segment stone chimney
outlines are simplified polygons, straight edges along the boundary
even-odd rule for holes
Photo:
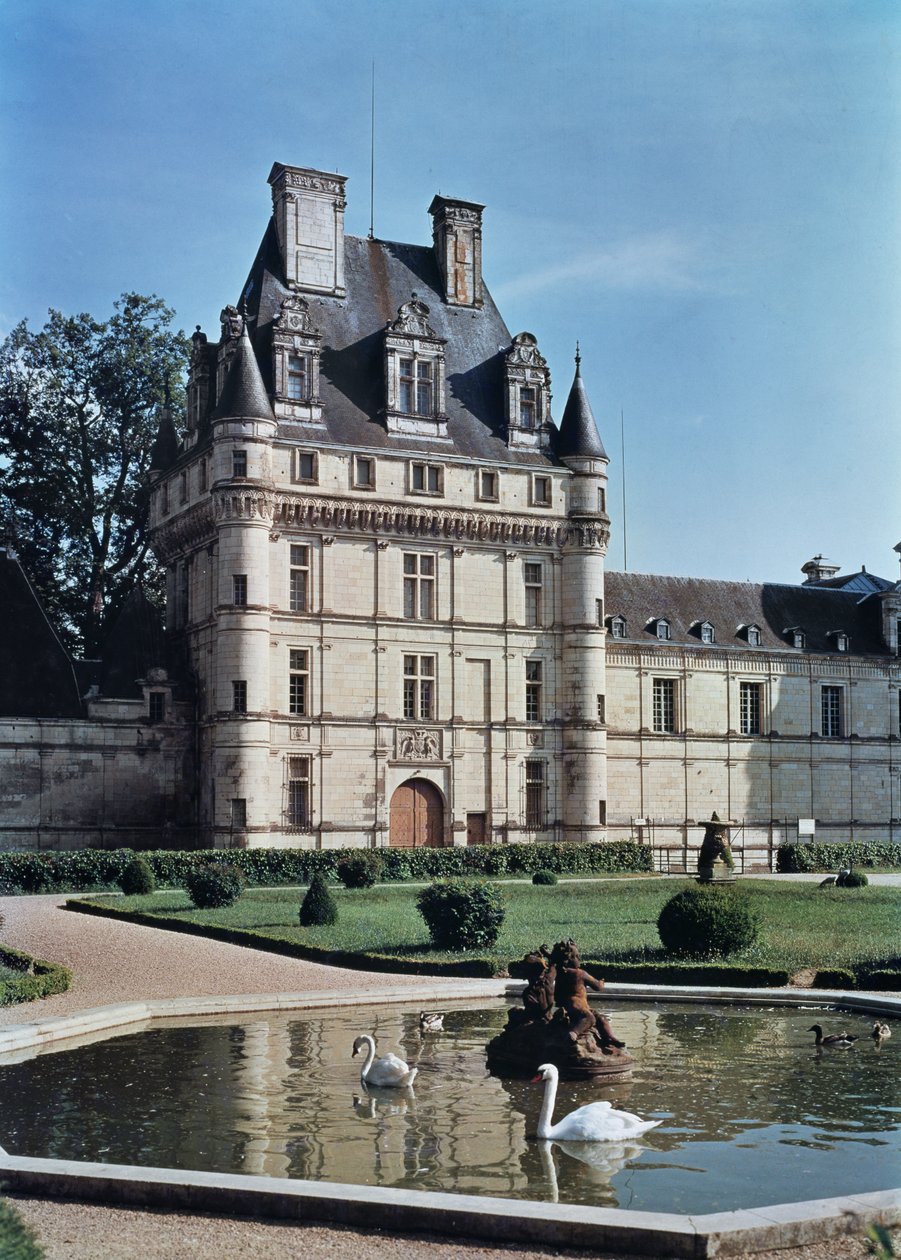
[[[833,563],[819,553],[802,566],[801,570],[805,577],[804,585],[814,585],[832,578],[839,572],[840,566]]]
[[[297,168],[275,163],[268,180],[272,188],[274,221],[283,264],[285,281],[290,289],[340,297],[345,296],[344,263],[344,221],[346,177],[303,168]]]
[[[483,205],[443,197],[439,193],[428,208],[433,220],[433,239],[438,263],[444,286],[444,295],[447,304],[478,308],[482,306],[481,224]]]

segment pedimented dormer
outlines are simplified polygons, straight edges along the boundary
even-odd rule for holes
[[[429,323],[429,308],[413,293],[410,300],[400,306],[396,320],[387,326],[385,333],[386,426],[389,432],[433,438],[447,438],[445,363],[445,340],[437,335]]]
[[[310,315],[308,302],[301,295],[290,295],[282,301],[280,311],[273,321],[272,353],[273,357],[274,410],[277,417],[297,420],[303,423],[322,423],[322,411],[319,393],[320,378],[321,334],[315,326]]]
[[[551,380],[546,361],[539,351],[536,337],[527,331],[516,336],[505,358],[505,380],[507,439],[509,447],[540,449],[547,445],[550,429]]]

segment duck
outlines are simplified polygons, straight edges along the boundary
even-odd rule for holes
[[[365,1085],[370,1085],[383,1088],[401,1088],[411,1086],[419,1070],[415,1067],[411,1069],[407,1063],[392,1053],[388,1054],[376,1059],[376,1044],[374,1036],[367,1034],[357,1036],[353,1044],[352,1057],[365,1050],[367,1054],[366,1060],[361,1070],[361,1082]]]
[[[807,1029],[816,1033],[815,1042],[815,1047],[849,1048],[855,1041],[859,1039],[857,1035],[849,1034],[845,1032],[830,1034],[824,1037],[821,1025],[816,1024]]]
[[[420,1033],[428,1033],[442,1031],[444,1026],[443,1023],[445,1016],[445,1012],[431,1012],[421,1011],[419,1019]]]
[[[871,1036],[877,1044],[891,1037],[892,1033],[889,1024],[881,1021],[876,1021],[873,1026]]]
[[[558,1068],[552,1064],[544,1064],[538,1067],[538,1073],[531,1082],[545,1081],[545,1091],[536,1134],[540,1141],[572,1141],[579,1142],[606,1141],[623,1142],[637,1137],[663,1122],[659,1120],[645,1121],[635,1114],[614,1109],[609,1101],[597,1101],[581,1107],[570,1113],[555,1125],[551,1121],[559,1080]]]

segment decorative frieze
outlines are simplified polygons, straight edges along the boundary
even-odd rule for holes
[[[395,735],[395,755],[397,760],[415,762],[433,762],[442,760],[442,730],[435,728],[397,728]]]

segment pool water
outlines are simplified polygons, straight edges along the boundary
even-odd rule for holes
[[[0,1066],[0,1145],[12,1154],[514,1197],[651,1211],[704,1213],[893,1188],[901,1184],[901,1031],[878,1048],[869,1038],[871,1019],[820,1010],[677,1004],[608,1003],[604,1006],[637,1063],[630,1078],[604,1087],[591,1082],[561,1082],[555,1117],[598,1097],[663,1123],[634,1144],[548,1144],[533,1139],[544,1086],[492,1077],[485,1068],[485,1046],[506,1022],[504,1005],[451,1005],[441,1033],[420,1035],[417,1009],[365,1007],[353,1011],[257,1014],[218,1020],[176,1022]],[[356,1034],[376,1033],[380,1052],[398,1052],[420,1071],[412,1090],[365,1090],[359,1080],[360,1060],[349,1057]],[[810,1025],[817,1021],[827,1032],[847,1027],[861,1038],[852,1049],[815,1052]]]

